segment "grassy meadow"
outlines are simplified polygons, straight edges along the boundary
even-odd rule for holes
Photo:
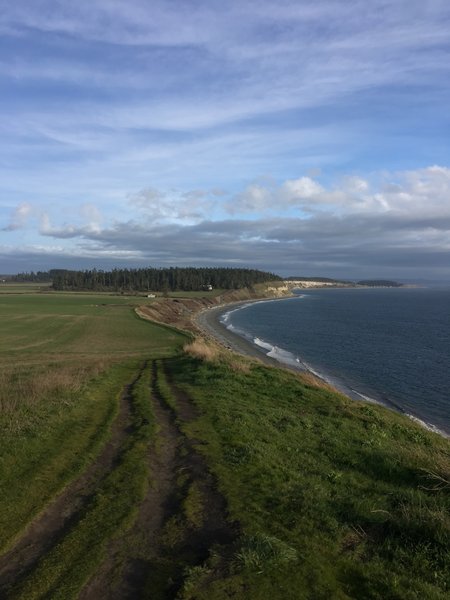
[[[0,294],[0,597],[13,600],[128,598],[159,600],[267,600],[445,600],[450,594],[450,442],[383,407],[353,401],[315,384],[311,379],[253,362],[176,331],[138,318],[133,308],[159,300],[105,294],[28,292]]]

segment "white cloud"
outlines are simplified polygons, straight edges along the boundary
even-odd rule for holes
[[[83,219],[87,221],[87,228],[91,231],[100,231],[103,218],[101,213],[97,206],[91,203],[84,203],[80,208],[80,214]]]
[[[31,214],[33,210],[31,205],[26,202],[22,202],[13,210],[9,224],[2,228],[3,231],[14,231],[25,227]]]
[[[163,192],[155,188],[150,187],[141,190],[134,194],[130,194],[128,200],[129,204],[136,207],[143,212],[143,214],[153,222],[180,221],[193,223],[209,216],[214,209],[214,202],[213,198],[222,196],[222,192],[216,189],[208,190],[195,189],[185,192],[174,190],[167,192]]]
[[[323,187],[310,177],[301,177],[297,179],[286,181],[281,188],[281,195],[286,197],[288,202],[292,202],[309,199],[319,196],[323,191]]]
[[[321,185],[311,177],[303,177],[293,180],[289,180],[278,186],[272,185],[251,184],[241,193],[236,195],[228,204],[229,213],[261,213],[281,214],[288,209],[295,209],[309,213],[320,212],[339,215],[363,214],[372,215],[388,213],[394,217],[422,218],[450,216],[450,169],[442,166],[432,166],[427,168],[391,174],[385,173],[373,178],[373,183],[356,175],[345,177],[327,187]]]
[[[62,57],[30,62],[17,59],[11,64],[3,65],[4,73],[13,77],[49,78],[59,81],[77,82],[90,88],[94,84],[120,86],[119,80],[134,89],[150,88],[157,92],[165,89],[169,72],[172,93],[161,102],[154,102],[155,93],[150,94],[140,105],[135,101],[101,110],[95,105],[91,107],[92,117],[101,120],[103,125],[127,128],[148,127],[182,130],[214,127],[244,119],[294,108],[317,106],[359,91],[389,84],[416,83],[419,72],[422,85],[437,71],[449,74],[447,55],[439,47],[449,39],[448,28],[442,15],[447,12],[443,4],[435,9],[413,1],[392,3],[387,10],[385,1],[375,0],[369,12],[364,2],[303,2],[299,4],[263,2],[256,11],[253,2],[230,2],[226,10],[206,2],[187,7],[181,2],[170,4],[155,1],[151,5],[135,0],[125,6],[118,2],[79,2],[71,6],[64,2],[30,2],[10,3],[3,12],[3,22],[47,32],[67,33],[83,43],[86,38],[116,44],[142,44],[162,49],[158,57],[162,67],[155,72],[152,59],[139,52],[132,59],[114,66],[95,61],[82,62]],[[176,64],[176,79],[170,52],[171,48],[181,48],[193,54]],[[210,86],[211,75],[219,70],[224,74]],[[323,26],[333,21],[333,28]]]

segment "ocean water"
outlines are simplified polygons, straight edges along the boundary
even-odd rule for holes
[[[295,298],[254,303],[224,313],[221,318],[222,324],[252,342],[263,352],[280,361],[314,372],[349,396],[383,403],[450,435],[450,289],[417,288],[381,289],[325,289],[302,291]]]

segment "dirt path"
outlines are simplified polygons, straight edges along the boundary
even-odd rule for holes
[[[188,396],[176,386],[170,371],[170,361],[153,361],[149,396],[157,428],[156,440],[148,450],[148,465],[151,481],[147,494],[137,510],[135,522],[126,533],[111,541],[105,561],[80,593],[79,600],[124,600],[150,596],[164,600],[174,599],[182,583],[184,568],[201,564],[208,557],[210,549],[216,545],[230,545],[237,535],[237,528],[228,522],[226,504],[220,493],[203,457],[196,449],[196,442],[183,434],[183,425],[196,419],[200,413]],[[0,598],[7,597],[8,590],[31,572],[40,559],[54,547],[80,519],[87,504],[99,485],[119,461],[128,436],[132,434],[133,389],[148,365],[143,365],[133,382],[125,387],[120,402],[119,414],[113,424],[110,438],[99,455],[79,478],[73,481],[33,522],[12,550],[0,558]],[[169,404],[158,390],[158,374],[166,378],[176,410]]]
[[[128,598],[139,598],[138,592],[145,584],[149,566],[159,551],[158,535],[167,516],[171,512],[170,497],[174,489],[180,440],[166,407],[153,391],[156,374],[156,365],[154,362],[152,379],[151,400],[158,431],[158,440],[157,449],[153,445],[149,450],[148,463],[151,476],[151,482],[146,496],[141,505],[134,525],[124,536],[112,542],[108,552],[108,557],[99,570],[80,593],[79,600],[88,600]],[[126,555],[136,554],[132,557]]]
[[[77,520],[81,512],[98,485],[113,468],[120,455],[120,450],[124,440],[129,433],[133,388],[141,376],[146,365],[143,365],[135,379],[125,387],[120,402],[119,413],[113,424],[110,438],[99,455],[90,465],[83,474],[67,486],[64,490],[29,526],[23,535],[12,549],[0,558],[0,597],[5,597],[7,589],[31,571],[36,562],[57,543]]]
[[[174,598],[180,586],[183,567],[199,564],[208,556],[209,549],[215,544],[228,544],[235,538],[235,528],[227,522],[225,502],[217,490],[213,479],[202,456],[196,451],[192,443],[181,431],[179,424],[197,417],[197,410],[188,397],[169,381],[179,408],[176,413],[169,407],[157,390],[157,380],[156,363],[154,363],[150,395],[158,431],[156,445],[149,449],[149,464],[151,484],[132,528],[122,537],[113,541],[109,549],[108,557],[101,568],[82,591],[78,600],[120,600],[141,598],[150,589],[152,598],[167,599]],[[195,526],[184,521],[182,505],[187,492],[194,484],[202,497],[202,513]],[[180,527],[180,538],[168,549],[166,539],[167,525],[176,522]],[[170,370],[164,369],[170,379]]]

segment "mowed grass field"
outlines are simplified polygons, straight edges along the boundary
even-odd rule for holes
[[[94,357],[101,355],[110,357],[128,355],[138,356],[153,351],[163,355],[179,341],[179,337],[173,332],[169,334],[167,329],[148,323],[143,326],[142,322],[133,312],[134,307],[146,302],[144,298],[102,295],[52,293],[54,294],[43,294],[0,295],[0,324],[1,328],[0,355],[2,361],[14,360],[18,354],[22,361],[31,358],[40,360],[43,355],[71,359],[89,355]]]
[[[109,295],[13,293],[10,285],[9,292],[0,295],[0,552],[9,547],[25,529],[27,525],[60,490],[91,461],[109,436],[111,425],[119,410],[119,402],[124,386],[132,380],[143,361],[176,353],[185,341],[184,336],[172,330],[139,319],[134,312],[135,305],[145,303],[144,299]]]
[[[41,283],[22,283],[0,282],[0,294],[17,294],[22,293],[26,294],[33,293],[37,293],[49,288],[49,284]]]

